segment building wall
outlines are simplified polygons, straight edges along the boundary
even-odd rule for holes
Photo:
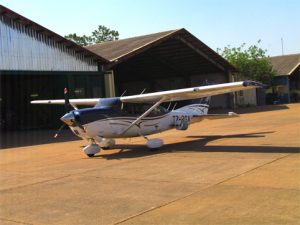
[[[298,68],[289,76],[290,86],[290,101],[293,102],[300,102],[300,66],[298,66]]]
[[[0,16],[0,70],[20,70],[53,71],[98,71],[97,63],[91,58],[85,58],[83,54],[76,53],[73,49],[69,49],[61,43],[57,43],[52,39],[32,29],[28,28],[23,25],[8,19],[4,16]]]
[[[262,99],[263,98],[265,98],[264,93],[265,92],[261,93],[261,91],[257,91],[257,89],[248,89],[250,90],[245,90],[237,92],[234,93],[234,95],[235,107],[254,106],[259,105],[257,104],[263,105],[265,104],[263,99],[263,102]],[[245,80],[249,80],[250,79],[238,73],[236,74],[232,74],[231,81],[232,82]],[[262,98],[260,99],[258,99],[258,98]]]
[[[253,106],[257,105],[257,100],[256,89],[249,89],[251,90],[246,90],[237,92],[237,103],[236,101],[237,106]]]

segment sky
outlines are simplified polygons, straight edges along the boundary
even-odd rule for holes
[[[0,4],[63,36],[72,33],[90,35],[93,30],[97,29],[98,25],[104,25],[119,32],[120,39],[175,29],[184,28],[214,50],[227,46],[238,47],[244,43],[248,46],[255,44],[261,39],[260,47],[267,50],[267,56],[282,55],[282,41],[283,43],[283,54],[289,54],[300,53],[300,0],[90,0],[86,1],[72,0],[0,0]]]

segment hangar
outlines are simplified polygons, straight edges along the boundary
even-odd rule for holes
[[[85,47],[89,50],[103,57],[109,61],[105,66],[105,70],[110,72],[114,81],[110,81],[111,86],[110,90],[116,90],[112,94],[120,95],[126,91],[125,95],[136,94],[143,92],[159,91],[203,85],[206,81],[210,83],[223,83],[231,81],[231,72],[235,71],[234,67],[218,54],[186,30],[184,29],[177,29],[158,33],[135,37],[114,41],[105,42]],[[225,108],[233,105],[233,99],[231,95],[214,96],[212,102],[212,106]]]
[[[268,90],[267,98],[267,102],[271,104],[275,102],[281,103],[300,102],[300,53],[294,54],[278,56],[270,57],[269,56],[268,60],[276,71],[276,74],[273,80],[273,87]]]
[[[107,62],[105,59],[43,27],[36,23],[20,15],[5,7],[0,5],[0,73],[1,93],[0,98],[1,118],[0,122],[2,130],[24,130],[24,129],[57,127],[60,123],[59,118],[64,112],[64,108],[59,106],[55,107],[30,105],[30,101],[36,99],[63,98],[63,90],[65,86],[72,90],[69,95],[74,98],[89,97],[101,97],[105,95],[102,65]]]

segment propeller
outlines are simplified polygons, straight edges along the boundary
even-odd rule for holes
[[[54,138],[57,138],[59,134],[66,125],[71,126],[79,127],[81,129],[85,132],[84,128],[81,123],[80,120],[80,112],[76,111],[78,108],[70,103],[69,98],[69,96],[67,88],[64,88],[65,109],[65,113],[66,112],[64,116],[60,118],[62,120],[64,124],[60,127],[54,136]],[[76,109],[73,111],[71,110]]]
[[[69,96],[68,89],[66,88],[64,88],[64,93],[65,105],[64,103],[65,107],[65,111],[67,114],[70,110],[71,112],[71,105],[69,100]]]
[[[65,110],[66,114],[69,113],[70,109],[71,111],[71,105],[69,99],[68,89],[65,86],[64,91],[64,96],[65,102],[64,107],[65,105]],[[54,135],[54,138],[57,138],[59,134],[66,125],[65,122],[64,125],[63,123]]]
[[[54,138],[57,138],[62,129],[66,126],[66,124],[62,124],[61,126],[56,133],[55,132]]]

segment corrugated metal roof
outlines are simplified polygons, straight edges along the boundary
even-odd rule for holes
[[[110,41],[104,42],[89,46],[86,46],[86,48],[93,52],[102,56],[110,61],[113,61],[118,59],[122,57],[124,57],[132,52],[147,46],[148,45],[165,37],[179,30],[171,30],[169,31],[162,32],[146,35],[133,37],[131,38],[123,39],[114,41]]]
[[[218,54],[186,30],[184,28],[180,29],[167,31],[146,35],[140,36],[114,41],[105,42],[85,47],[89,50],[97,54],[102,56],[111,62],[109,66],[110,68],[134,56],[144,52],[149,49],[155,47],[159,47],[161,44],[171,40],[176,40],[183,44],[194,51],[195,53],[200,54],[208,60],[216,64],[220,65],[224,70],[237,71],[231,64]],[[170,48],[160,51],[164,51],[164,54],[171,50]],[[172,51],[170,54],[174,54]]]
[[[80,53],[84,55],[84,56],[91,57],[95,58],[96,60],[102,63],[107,63],[108,61],[104,58],[101,56],[96,54],[81,46],[80,46],[73,42],[63,37],[44,27],[32,21],[25,17],[24,17],[17,13],[7,8],[2,5],[0,5],[0,15],[4,16],[12,20],[31,28],[32,29],[47,36],[49,38],[53,39],[55,42],[63,44],[68,48],[72,48],[76,50],[77,53]]]
[[[267,58],[268,61],[272,64],[274,69],[277,71],[277,75],[291,75],[300,65],[300,53],[298,54],[293,54],[289,55],[277,56]]]

